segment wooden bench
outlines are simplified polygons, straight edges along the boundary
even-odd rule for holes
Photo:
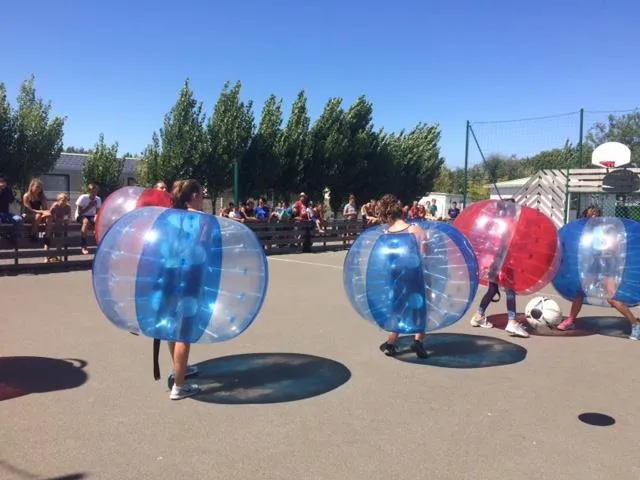
[[[81,249],[80,224],[73,222],[67,225],[54,228],[49,250],[45,250],[42,235],[44,231],[44,225],[40,226],[37,241],[29,238],[31,227],[29,223],[24,224],[21,236],[14,240],[10,237],[14,230],[13,226],[5,224],[0,224],[0,275],[29,272],[38,273],[45,271],[65,271],[91,268],[92,261],[96,246],[95,238],[92,231],[86,237],[89,255],[83,255]],[[45,264],[45,260],[55,257],[60,261],[51,261]]]
[[[31,224],[23,225],[22,235],[15,242],[8,239],[14,228],[10,225],[0,223],[0,276],[24,273],[41,273],[91,269],[96,246],[95,238],[92,231],[86,237],[90,255],[83,255],[81,251],[80,224],[73,222],[55,232],[49,250],[44,250],[44,242],[41,237],[35,242],[29,239]],[[246,223],[254,232],[263,245],[267,254],[304,253],[334,250],[342,250],[348,248],[363,229],[363,222],[333,221],[328,222],[323,233],[319,232],[314,222],[274,222]],[[57,257],[62,261],[44,262],[48,257]],[[44,226],[40,226],[40,233],[44,233]]]

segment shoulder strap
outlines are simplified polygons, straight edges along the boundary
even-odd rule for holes
[[[153,344],[153,368],[154,378],[157,382],[161,377],[159,363],[159,356],[160,350],[161,340],[158,339],[154,339]]]

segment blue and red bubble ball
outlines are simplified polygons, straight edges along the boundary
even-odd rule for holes
[[[556,226],[549,217],[533,208],[522,206],[507,200],[484,200],[470,205],[462,211],[454,221],[454,226],[468,238],[478,261],[480,284],[495,283],[502,287],[513,290],[516,294],[525,295],[539,291],[551,282],[559,268],[562,251]]]
[[[152,206],[170,208],[172,204],[171,197],[166,191],[155,189],[136,186],[127,186],[119,189],[110,194],[104,201],[99,209],[95,222],[95,232],[96,242],[99,244],[103,236],[114,223],[127,213],[141,207]]]

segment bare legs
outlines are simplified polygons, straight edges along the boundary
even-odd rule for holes
[[[628,306],[622,302],[612,298],[616,289],[613,281],[606,281],[609,297],[607,300],[610,306],[617,310],[621,314],[622,314],[629,323],[632,328],[632,336],[636,336],[640,335],[640,320],[636,317]],[[559,330],[568,330],[575,329],[575,322],[580,312],[584,302],[583,297],[578,297],[573,300],[568,318],[563,321],[558,327]]]
[[[174,375],[174,384],[181,388],[184,384],[184,381],[187,370],[188,361],[190,350],[190,344],[169,342],[168,345],[173,365]]]

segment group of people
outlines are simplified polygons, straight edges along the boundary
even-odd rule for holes
[[[311,202],[305,193],[301,192],[298,198],[292,205],[287,201],[283,201],[279,202],[272,208],[267,204],[267,200],[263,197],[258,198],[257,205],[254,199],[249,199],[237,207],[234,202],[229,202],[227,206],[220,209],[219,216],[226,217],[243,223],[264,222],[292,222],[311,221],[315,223],[318,233],[325,233],[327,208],[325,204]]]
[[[385,233],[392,234],[404,232],[412,233],[416,238],[416,242],[424,249],[428,247],[424,230],[415,224],[408,223],[408,219],[404,216],[402,206],[399,200],[392,195],[385,195],[378,203],[380,220],[388,226]],[[615,291],[615,281],[611,278],[604,278],[602,282],[607,292],[608,304],[622,314],[631,326],[630,340],[640,340],[640,319],[635,316],[629,306],[620,301],[613,298]],[[486,312],[489,304],[500,300],[500,286],[495,282],[489,282],[487,290],[470,322],[471,327],[491,328],[495,327],[487,318]],[[517,320],[516,294],[512,289],[504,288],[508,320],[505,330],[509,335],[524,338],[530,337],[527,329]],[[572,330],[576,328],[576,320],[583,305],[585,298],[578,297],[573,299],[569,316],[556,327],[562,331]],[[426,335],[417,328],[410,349],[420,358],[427,358],[429,353],[424,349],[423,341]],[[388,334],[387,340],[380,346],[380,350],[387,356],[395,356],[397,352],[396,345],[399,335],[393,332]],[[595,207],[590,207],[583,212],[582,217],[601,217],[601,211]],[[612,261],[612,259],[594,259],[590,272],[595,275],[602,268],[601,261]]]
[[[41,226],[44,226],[43,244],[45,250],[49,250],[54,232],[61,230],[71,219],[71,207],[69,203],[69,196],[65,193],[59,193],[54,201],[50,206],[44,191],[42,182],[38,179],[32,179],[22,198],[21,207],[24,214],[20,215],[11,212],[11,207],[15,202],[15,196],[5,177],[0,174],[0,223],[12,224],[14,228],[10,240],[14,241],[22,235],[22,227],[25,221],[29,221],[32,227],[27,237],[34,243],[39,241],[38,233]],[[80,195],[75,204],[76,208],[74,218],[81,226],[81,250],[84,255],[89,255],[86,237],[88,232],[95,224],[95,218],[101,205],[101,200],[98,194],[98,187],[90,183],[85,194]],[[57,256],[49,256],[45,258],[45,262],[61,261]]]
[[[385,224],[387,234],[412,233],[421,249],[429,249],[425,231],[412,221],[419,219],[436,217],[437,208],[428,211],[416,203],[410,207],[404,206],[395,195],[387,194],[379,200],[371,200],[360,208],[363,221],[368,225]],[[55,225],[69,221],[71,212],[68,195],[60,193],[53,204],[49,206],[40,181],[34,178],[22,199],[25,215],[32,221],[31,239],[36,240],[39,225],[45,224],[44,242],[47,249]],[[317,212],[302,192],[293,206],[281,202],[273,211],[266,205],[265,199],[259,198],[257,206],[249,200],[238,209],[232,203],[219,214],[243,222],[295,219],[309,220],[323,213],[321,209]],[[198,373],[197,367],[188,364],[190,345],[182,342],[169,342],[168,346],[173,366],[173,384],[170,394],[171,400],[179,400],[199,393],[200,389],[197,384],[187,383],[186,379]],[[203,191],[197,180],[176,180],[170,193],[173,208],[195,211],[203,211]],[[89,185],[86,194],[81,195],[76,202],[75,220],[82,224],[83,253],[87,253],[85,236],[89,228],[95,225],[95,217],[102,203],[96,185]],[[25,217],[10,213],[9,207],[16,199],[5,178],[0,175],[0,221],[20,226]],[[499,293],[499,284],[491,282],[470,322],[472,327],[493,328],[493,324],[487,320],[486,310]],[[511,290],[505,289],[508,321],[505,331],[511,335],[525,338],[530,335],[516,319],[516,294]],[[608,303],[623,315],[632,326],[631,339],[640,340],[640,320],[633,314],[628,306],[617,300],[610,298]],[[557,328],[561,330],[574,329],[576,319],[583,305],[583,298],[575,298],[572,303],[570,314]],[[422,331],[416,331],[410,349],[420,358],[428,358],[423,342],[426,334]],[[391,332],[379,349],[386,355],[391,357],[397,354],[396,343],[400,334]],[[343,212],[346,219],[357,219],[358,211],[355,207],[355,197],[351,196]],[[449,219],[455,219],[460,212],[454,201],[448,213]],[[600,210],[591,207],[582,214],[587,217],[600,216]],[[614,283],[604,279],[611,298],[613,295]],[[159,181],[154,188],[167,191],[167,186]]]
[[[451,204],[445,216],[439,214],[436,199],[433,199],[425,205],[420,203],[416,200],[410,205],[404,205],[400,202],[400,217],[403,221],[408,222],[424,220],[431,220],[452,221],[459,215],[460,211],[455,200]],[[357,220],[359,214],[365,227],[385,224],[382,199],[371,199],[360,207],[359,212],[356,206],[356,199],[354,195],[350,195],[348,203],[344,206],[343,213],[343,217],[348,220]]]

